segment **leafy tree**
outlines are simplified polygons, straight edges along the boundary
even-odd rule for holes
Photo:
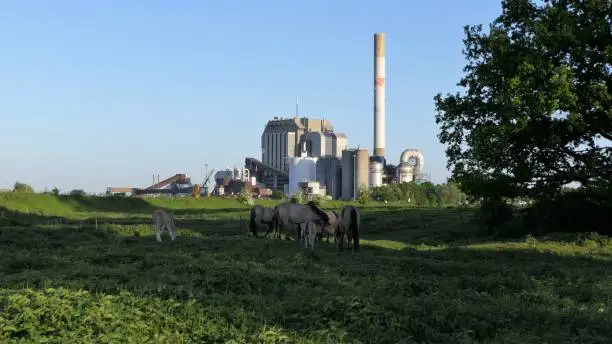
[[[15,192],[26,193],[32,193],[34,192],[33,188],[29,185],[25,183],[20,182],[16,182],[14,185],[13,191]]]
[[[571,182],[578,182],[586,188],[607,187],[612,183],[612,105],[612,36],[611,32],[612,4],[609,0],[580,1],[576,0],[546,0],[540,6],[529,0],[502,0],[502,14],[491,24],[488,32],[484,32],[481,25],[465,27],[464,52],[467,62],[464,76],[458,85],[465,89],[462,93],[435,96],[436,122],[440,127],[439,141],[447,146],[446,153],[453,180],[458,181],[466,192],[477,197],[492,199],[499,199],[523,196],[538,198],[550,198],[559,194],[562,186]]]
[[[80,189],[74,189],[70,191],[69,195],[74,196],[86,196],[86,192],[84,190]]]
[[[466,196],[461,191],[459,187],[456,183],[452,182],[448,183],[436,185],[436,192],[438,196],[438,201],[439,205],[444,206],[459,205],[464,204],[466,200]]]
[[[59,194],[59,189],[56,187],[54,187],[51,191],[51,192],[54,196],[58,196]]]
[[[464,76],[457,85],[463,88],[463,93],[435,95],[436,123],[440,126],[439,141],[447,146],[448,167],[452,170],[452,177],[471,198],[481,201],[481,208],[489,230],[513,219],[522,223],[505,226],[518,233],[526,228],[542,231],[558,230],[581,231],[609,231],[608,215],[612,209],[612,44],[612,1],[546,0],[539,4],[526,0],[507,0],[502,2],[502,13],[484,33],[481,26],[465,26],[464,53],[467,60]],[[517,213],[506,205],[508,199],[534,200],[528,207]],[[581,187],[571,193],[562,187],[575,182]]]

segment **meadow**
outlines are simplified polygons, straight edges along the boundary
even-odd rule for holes
[[[337,254],[334,243],[319,243],[312,258],[296,241],[254,238],[246,233],[249,207],[232,200],[96,198],[7,193],[0,196],[0,343],[506,343],[612,343],[612,244],[608,238],[590,234],[564,234],[501,241],[487,236],[474,224],[474,210],[450,208],[432,209],[409,208],[401,204],[369,203],[360,207],[362,219],[362,250]],[[172,210],[177,218],[178,240],[155,242],[150,216],[156,207]],[[323,208],[339,208],[342,203],[328,202]],[[256,202],[270,206],[275,202]]]

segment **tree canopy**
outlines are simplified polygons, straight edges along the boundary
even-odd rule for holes
[[[435,95],[436,121],[440,128],[439,139],[447,148],[446,153],[453,178],[469,195],[491,199],[523,196],[541,198],[559,194],[563,185],[576,181],[586,188],[610,188],[612,181],[612,0],[548,0],[537,4],[528,0],[507,0],[502,2],[502,14],[491,23],[486,33],[480,25],[465,27],[464,52],[466,59],[465,74],[458,84],[463,90],[454,94]]]

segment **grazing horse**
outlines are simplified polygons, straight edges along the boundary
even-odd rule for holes
[[[268,229],[264,236],[267,237],[269,233],[273,231],[274,208],[268,207],[264,207],[260,205],[256,205],[252,207],[250,214],[250,230],[256,238],[258,237],[257,233],[257,229],[258,225],[263,224],[268,225]]]
[[[284,202],[275,207],[274,223],[273,227],[274,227],[277,238],[281,238],[281,229],[290,224],[294,225],[298,225],[297,237],[300,238],[300,231],[307,222],[312,222],[318,226],[330,225],[330,220],[328,214],[314,203],[303,204]]]
[[[346,236],[348,245],[352,240],[353,244],[353,251],[358,251],[359,247],[359,243],[360,217],[359,211],[353,206],[345,206],[341,209],[340,216],[340,220],[336,230],[336,242],[338,243],[338,247],[339,251],[343,250],[344,241]]]
[[[320,241],[324,236],[327,242],[329,242],[329,238],[336,235],[337,228],[340,223],[340,218],[338,212],[334,211],[326,211],[330,220],[330,224],[322,226],[320,232],[317,234]]]
[[[154,224],[154,228],[156,233],[156,239],[158,242],[162,242],[161,235],[164,228],[167,230],[170,235],[172,241],[176,240],[176,226],[174,222],[174,216],[161,209],[155,209],[152,215],[152,219]]]
[[[307,221],[307,222],[300,225],[301,229],[301,236],[304,241],[306,250],[314,251],[316,241],[318,232],[315,223],[311,221]]]

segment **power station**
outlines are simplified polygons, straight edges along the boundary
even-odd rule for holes
[[[262,134],[262,159],[245,158],[246,167],[266,186],[274,190],[282,190],[288,197],[299,191],[307,193],[324,194],[333,198],[346,200],[358,198],[361,187],[378,187],[383,185],[384,179],[406,182],[418,181],[422,174],[423,162],[423,155],[416,149],[405,150],[401,155],[399,164],[394,175],[385,172],[387,168],[385,153],[386,130],[385,126],[386,106],[386,37],[384,33],[374,33],[374,65],[373,82],[374,86],[373,129],[373,148],[371,157],[367,149],[359,148],[349,148],[347,136],[342,133],[335,132],[330,120],[300,117],[297,100],[295,118],[275,118],[267,122]]]
[[[300,191],[304,193],[325,195],[334,199],[357,199],[360,188],[372,188],[382,186],[384,182],[417,182],[423,179],[424,157],[418,149],[407,149],[402,152],[397,168],[392,165],[388,165],[385,156],[386,133],[386,36],[383,32],[374,33],[373,76],[374,93],[373,102],[373,147],[371,156],[366,148],[348,148],[348,137],[343,133],[334,131],[331,121],[327,119],[310,118],[300,115],[298,98],[294,117],[275,117],[267,122],[261,136],[261,159],[246,157],[245,166],[216,172],[214,179],[216,185],[213,192],[218,195],[236,193],[244,189],[254,193],[255,189],[260,196],[270,196],[272,190],[281,191],[287,196],[291,196]],[[178,174],[160,182],[158,177],[156,183],[145,189],[129,188],[109,188],[108,193],[161,194],[169,193],[174,195],[189,194],[192,187],[190,180],[185,174]],[[193,186],[193,194],[203,192],[210,195],[207,185],[213,171],[206,178],[203,184]]]

